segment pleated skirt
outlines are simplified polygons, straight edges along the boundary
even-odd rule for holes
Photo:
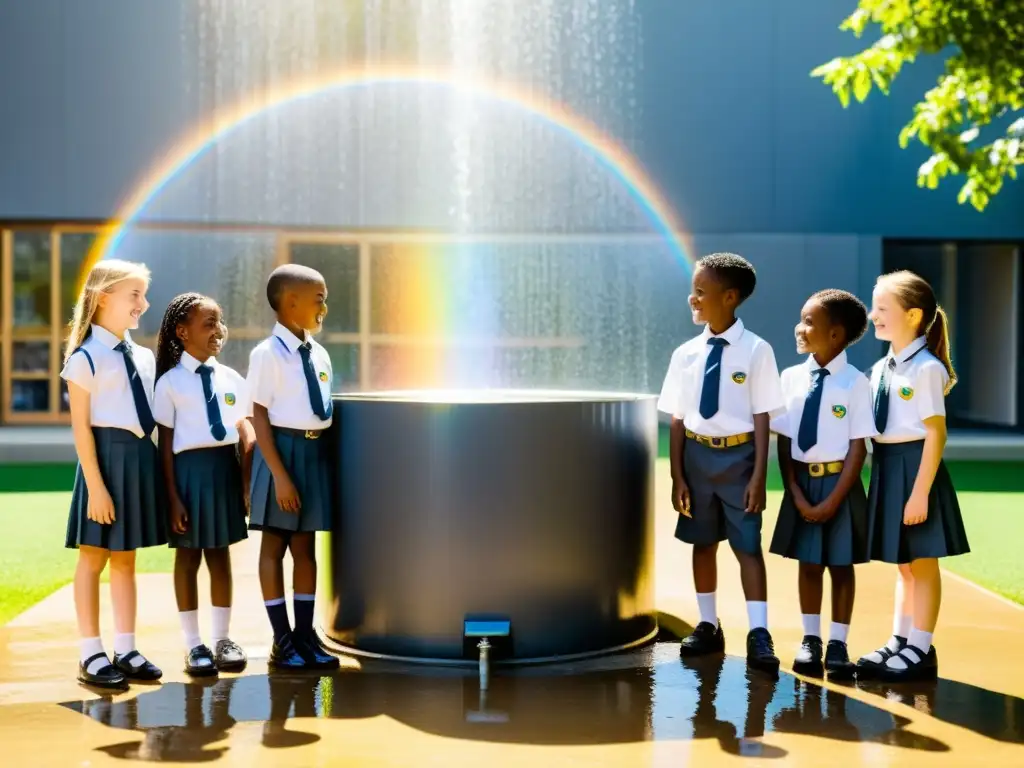
[[[282,511],[277,502],[273,477],[258,445],[254,450],[250,492],[250,514],[249,529],[254,530],[273,529],[288,532],[330,531],[332,518],[332,478],[335,469],[331,466],[331,437],[325,433],[315,440],[305,439],[300,435],[274,429],[275,444],[284,466],[297,490],[301,506],[298,514]]]
[[[904,508],[911,495],[920,465],[924,444],[923,440],[893,444],[874,443],[868,499],[868,536],[871,559],[903,565],[922,558],[938,558],[967,554],[970,550],[956,493],[945,464],[940,463],[928,497],[928,514],[925,522],[910,526],[903,524]]]
[[[867,530],[867,498],[862,484],[858,480],[840,505],[834,516],[824,523],[811,523],[801,517],[788,490],[784,496],[770,546],[770,552],[805,563],[826,566],[849,566],[869,561]],[[796,480],[807,501],[813,505],[823,502],[838,484],[840,474],[812,477],[804,467],[796,468]]]
[[[173,548],[208,549],[223,548],[248,538],[241,469],[234,444],[215,447],[184,451],[174,456],[175,482],[179,496],[188,514],[188,530],[183,535],[168,531],[169,545]]]
[[[110,524],[101,524],[88,518],[89,495],[81,465],[77,468],[66,533],[65,547],[74,548],[84,545],[115,551],[127,551],[166,544],[166,495],[156,447],[151,439],[138,437],[130,431],[115,428],[93,427],[93,433],[100,473],[113,502],[115,520]]]

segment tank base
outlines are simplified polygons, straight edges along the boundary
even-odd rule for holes
[[[631,642],[611,647],[578,653],[534,658],[490,659],[490,665],[495,668],[528,666],[578,661],[621,653],[640,648],[654,642],[659,633],[659,626],[655,621],[653,627],[647,634]],[[322,633],[321,638],[328,649],[351,657],[413,665],[464,668],[472,668],[478,666],[479,660],[475,658],[466,658],[462,659],[414,657],[383,654],[359,649],[339,642],[328,635]]]

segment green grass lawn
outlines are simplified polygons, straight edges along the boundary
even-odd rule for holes
[[[6,533],[0,540],[0,625],[72,580],[76,553],[63,547],[73,469],[59,465],[27,467],[0,465],[0,487],[17,491],[0,493],[0,529]],[[1019,552],[1020,533],[1024,533],[1024,464],[950,462],[949,468],[956,485],[973,553],[944,561],[943,566],[1024,605],[1024,561]],[[140,572],[170,572],[174,554],[166,546],[141,550],[137,564]],[[781,486],[776,470],[769,477],[769,488],[777,492]]]

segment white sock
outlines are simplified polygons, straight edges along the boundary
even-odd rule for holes
[[[212,626],[211,641],[212,646],[215,650],[218,642],[228,638],[228,631],[230,622],[231,606],[225,607],[211,606],[211,613]]]
[[[836,622],[831,622],[830,627],[830,640],[841,642],[845,644],[847,641],[850,625]]]
[[[80,639],[80,661],[83,663],[96,654],[105,654],[101,637],[95,637],[93,638],[84,638]],[[93,674],[103,667],[108,665],[111,661],[105,656],[92,662],[87,666],[86,671]]]
[[[134,633],[121,633],[115,635],[114,644],[114,650],[117,655],[125,655],[136,649],[135,644],[135,637]],[[132,667],[140,667],[146,662],[141,654],[133,658],[130,663]]]
[[[920,630],[916,628],[912,628],[908,638],[908,645],[912,646],[920,650],[924,653],[928,653],[932,645],[933,633]]]
[[[710,592],[708,593],[696,593],[700,618],[700,622],[706,622],[711,624],[717,628],[718,624],[716,601],[716,592]]]
[[[190,651],[194,648],[202,644],[199,627],[199,619],[198,610],[193,610],[179,612],[179,617],[184,638],[186,652]]]
[[[748,601],[746,603],[750,628],[752,630],[759,628],[763,628],[767,629],[767,601]]]
[[[912,616],[898,613],[894,615],[893,624],[893,635],[902,638],[907,639],[911,630],[912,624]],[[897,610],[901,610],[899,607]]]
[[[802,614],[802,619],[804,634],[821,638],[821,618],[820,614]]]

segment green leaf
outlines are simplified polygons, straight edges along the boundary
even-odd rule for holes
[[[854,77],[853,89],[854,95],[858,102],[863,102],[867,97],[871,90],[872,80],[870,71],[862,66],[857,71]]]

